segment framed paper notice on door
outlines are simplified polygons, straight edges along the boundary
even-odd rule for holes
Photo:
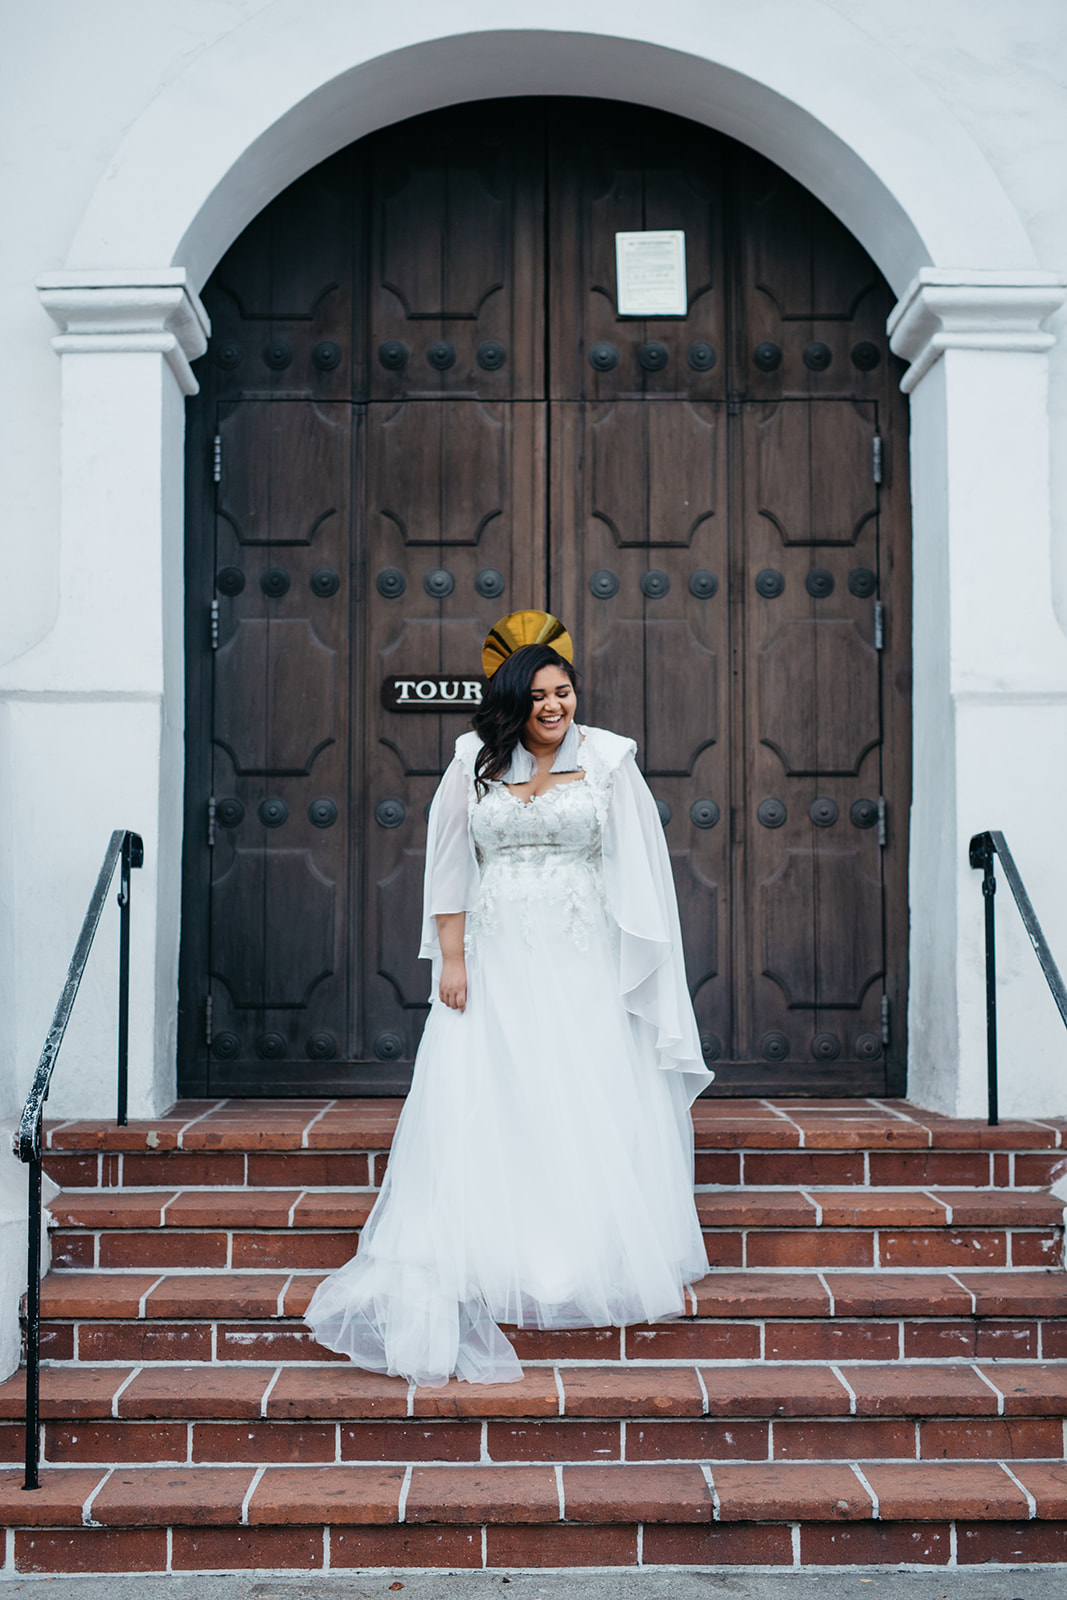
[[[620,316],[655,317],[688,315],[684,230],[616,232],[617,282],[617,311]]]

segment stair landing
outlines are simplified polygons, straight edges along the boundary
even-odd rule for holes
[[[1067,1166],[1067,1119],[986,1125],[940,1117],[899,1101],[700,1101],[694,1109],[699,1211],[710,1265],[679,1320],[625,1330],[513,1331],[526,1376],[520,1385],[427,1389],[360,1371],[317,1347],[299,1319],[322,1273],[350,1257],[384,1175],[399,1101],[182,1102],[164,1117],[118,1129],[106,1123],[60,1123],[48,1128],[46,1168],[63,1189],[52,1205],[53,1268],[43,1284],[43,1489],[21,1491],[23,1373],[0,1386],[0,1479],[9,1572],[688,1566],[782,1566],[1067,1562],[1067,1281],[1063,1268],[1063,1207],[1047,1188]]]

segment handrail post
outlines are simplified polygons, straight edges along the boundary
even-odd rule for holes
[[[970,865],[983,870],[982,892],[984,898],[987,1065],[988,1126],[998,1126],[998,1078],[996,988],[995,919],[995,850],[992,836],[987,832],[972,838],[970,845]]]
[[[39,1380],[40,1312],[40,1267],[42,1211],[42,1155],[39,1142],[38,1148],[28,1167],[29,1197],[28,1257],[27,1264],[26,1372],[25,1463],[24,1489],[33,1490],[39,1488],[40,1426]]]
[[[129,1012],[130,940],[130,883],[132,834],[127,831],[123,840],[120,867],[120,885],[117,899],[120,910],[118,1040],[117,1126],[127,1125],[128,1096]]]

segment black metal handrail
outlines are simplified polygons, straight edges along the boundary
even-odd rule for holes
[[[1062,1019],[1067,1026],[1067,987],[1052,954],[1016,865],[1002,833],[994,830],[972,836],[969,847],[970,866],[984,873],[982,887],[985,902],[985,956],[987,1047],[988,1122],[991,1127],[998,1124],[996,977],[994,898],[996,890],[995,857],[1000,857],[1004,872],[1027,933]]]
[[[39,1488],[40,1430],[39,1383],[40,1357],[40,1275],[42,1214],[43,1112],[55,1066],[116,867],[120,864],[119,996],[117,1125],[126,1125],[128,1085],[130,928],[130,871],[143,866],[144,854],[142,837],[129,830],[117,830],[112,833],[23,1111],[16,1140],[16,1154],[29,1167],[28,1270],[26,1331],[26,1394],[25,1489]]]

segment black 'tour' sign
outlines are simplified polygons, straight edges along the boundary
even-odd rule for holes
[[[401,712],[428,711],[439,713],[449,711],[473,711],[481,704],[487,680],[483,677],[462,678],[443,675],[405,676],[389,676],[383,680],[381,693],[382,703],[387,710]]]

